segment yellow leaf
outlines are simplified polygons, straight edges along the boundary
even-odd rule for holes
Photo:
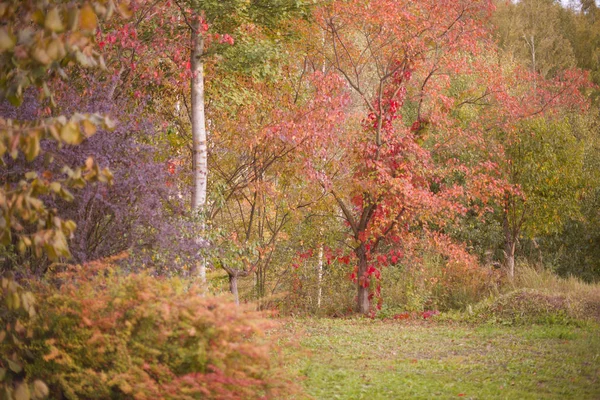
[[[80,144],[83,139],[78,127],[74,122],[69,122],[62,127],[60,133],[60,137],[64,142],[68,144],[75,145]]]
[[[76,223],[75,222],[71,220],[67,220],[66,222],[65,220],[64,227],[65,231],[69,233],[67,234],[71,234],[75,231],[76,227]]]
[[[40,25],[41,26],[43,26],[45,22],[45,17],[43,11],[39,9],[37,9],[32,15],[31,20],[32,18],[32,21]]]
[[[120,1],[118,5],[118,10],[120,14],[122,17],[127,19],[131,17],[133,15],[133,11],[131,9],[129,5],[129,2],[121,1]]]
[[[58,182],[52,182],[49,186],[50,190],[55,193],[56,193],[60,192],[61,188],[61,184]]]
[[[80,12],[79,25],[80,29],[87,31],[94,32],[97,26],[97,17],[93,9],[88,2],[82,8]]]
[[[61,32],[64,30],[64,26],[62,22],[58,8],[52,8],[48,13],[45,19],[45,23],[44,24],[45,28],[53,32]]]
[[[51,41],[48,45],[46,49],[46,51],[50,58],[54,60],[59,60],[65,57],[66,55],[66,50],[64,44],[60,39],[56,38]]]
[[[13,398],[16,400],[29,400],[32,398],[31,397],[28,385],[24,382],[21,382],[17,387],[13,394]]]
[[[41,64],[46,65],[51,64],[52,60],[47,53],[44,48],[39,45],[32,50],[32,57]]]
[[[4,3],[0,3],[0,18],[5,16],[9,10],[9,6],[8,4],[3,2]]]
[[[83,120],[83,122],[82,123],[84,132],[87,137],[91,136],[96,133],[96,127],[93,123],[88,120]]]
[[[27,141],[26,150],[25,148],[25,153],[27,161],[31,161],[35,159],[39,154],[40,150],[40,142],[37,137],[29,137]]]
[[[16,43],[14,36],[9,33],[6,28],[2,27],[1,29],[0,27],[0,53],[13,49]]]
[[[33,383],[33,399],[41,399],[46,398],[49,394],[49,390],[47,386],[43,381],[39,380],[35,380]]]
[[[51,125],[47,127],[47,128],[49,132],[56,141],[60,140],[60,137],[59,132],[56,126],[57,125]]]
[[[76,7],[72,7],[68,9],[67,16],[67,22],[68,26],[71,31],[75,31],[77,29],[77,25],[79,21],[79,9]]]

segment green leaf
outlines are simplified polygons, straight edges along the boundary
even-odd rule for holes
[[[10,370],[17,374],[21,372],[23,369],[21,365],[20,364],[9,359],[6,359],[7,363]]]

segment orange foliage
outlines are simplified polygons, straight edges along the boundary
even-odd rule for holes
[[[114,266],[98,262],[82,267],[78,266],[52,276],[53,284],[40,284],[36,289],[40,304],[39,319],[36,325],[36,341],[29,346],[37,356],[28,368],[34,376],[47,382],[51,393],[57,397],[81,398],[186,399],[286,398],[294,386],[279,374],[269,354],[269,347],[264,339],[264,330],[272,325],[259,313],[231,304],[229,299],[202,296],[198,288],[181,280],[158,278],[143,274],[120,275]]]

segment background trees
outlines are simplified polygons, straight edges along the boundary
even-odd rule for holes
[[[368,2],[335,2],[308,8],[300,2],[137,2],[127,6],[109,2],[89,3],[76,9],[50,4],[39,13],[29,4],[20,15],[13,6],[4,10],[9,22],[2,30],[4,132],[15,132],[16,120],[28,120],[22,134],[4,137],[3,176],[8,204],[24,204],[26,215],[14,218],[14,207],[6,206],[4,265],[36,265],[40,273],[50,264],[16,251],[34,243],[34,227],[18,219],[35,217],[44,222],[36,243],[52,251],[52,261],[65,261],[68,237],[73,258],[80,263],[129,250],[129,269],[150,268],[159,273],[191,274],[206,256],[214,287],[237,288],[241,299],[263,299],[304,283],[295,293],[312,297],[307,303],[322,304],[324,282],[346,292],[349,280],[356,288],[358,310],[365,314],[380,305],[383,269],[416,277],[410,266],[432,260],[440,272],[460,264],[465,271],[476,271],[474,256],[487,265],[505,264],[512,272],[517,254],[528,260],[546,263],[563,272],[578,271],[564,256],[567,246],[584,261],[587,277],[595,277],[595,219],[597,138],[595,115],[585,106],[596,94],[582,68],[595,80],[596,23],[594,6],[568,10],[551,1],[529,0],[517,4],[477,2]],[[80,177],[109,180],[110,175],[91,161],[81,172],[61,170],[63,164],[84,166],[90,155],[115,176],[114,186],[83,186]],[[78,187],[70,204],[47,194],[71,198],[65,188],[70,183]],[[203,223],[189,212],[203,203]],[[32,28],[31,35],[16,34],[18,24]],[[52,154],[56,162],[49,164],[36,154]],[[103,129],[110,125],[104,114],[117,123],[114,131]],[[16,146],[22,150],[18,158],[7,157]],[[58,219],[57,214],[76,222],[79,228]]]

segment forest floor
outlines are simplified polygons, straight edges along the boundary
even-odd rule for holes
[[[600,327],[596,324],[503,326],[496,324],[473,325],[432,319],[424,321],[387,321],[362,319],[285,319],[277,330],[284,364],[289,373],[300,378],[300,383],[309,399],[419,399],[442,398],[489,399],[600,399]]]

